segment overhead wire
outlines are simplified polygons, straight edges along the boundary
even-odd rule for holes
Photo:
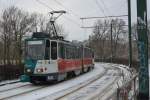
[[[100,0],[106,9],[109,14],[110,12],[110,11],[107,6],[103,0]],[[113,15],[113,14],[112,13],[112,15]]]
[[[84,17],[80,19],[84,20],[89,19],[87,20],[95,19],[108,18],[114,18],[114,17],[118,18],[123,17],[127,17],[129,15],[120,15],[116,16],[112,16],[102,17]],[[94,28],[94,26],[85,26],[87,27],[82,26],[81,28]],[[124,26],[129,26],[127,25],[121,25]],[[109,27],[110,27],[110,26],[109,25]]]
[[[80,24],[78,23],[74,20],[69,17],[68,17],[64,15],[65,18],[71,21],[79,27],[80,27]]]
[[[62,4],[62,3],[56,0],[54,0],[57,4],[61,6],[67,10],[73,14],[71,15],[77,16],[75,17],[80,18],[80,16],[76,13]]]
[[[127,0],[123,0],[122,2],[122,0],[119,2],[115,4],[118,5],[116,9],[115,10],[119,9],[119,10],[126,6]],[[110,7],[113,8],[114,8],[114,4],[113,6]]]
[[[103,0],[99,0],[101,2],[104,6],[108,13],[110,13],[110,11],[107,6]],[[98,1],[98,0],[96,0],[95,0],[97,4],[99,7],[99,9],[100,7],[103,12],[104,12],[105,16],[106,17],[107,17],[105,13],[104,9]],[[108,17],[108,19],[112,20],[111,17]],[[111,15],[113,15],[112,13]],[[121,5],[121,7],[122,7],[122,6]]]
[[[102,4],[103,4],[105,9],[106,9],[109,14],[110,12],[107,6],[103,0],[99,0]],[[95,1],[98,3],[96,4],[100,6],[98,7],[101,8],[104,13],[105,14],[105,12],[103,8],[98,1],[98,0]],[[112,22],[113,21],[112,17],[108,16],[105,15],[105,17],[107,18]],[[121,15],[121,17],[127,16],[129,15]],[[111,13],[111,15],[112,15],[112,14]],[[118,17],[118,16],[117,15],[117,17]]]
[[[80,27],[83,28],[87,28],[85,29],[90,28],[88,29],[92,28],[95,28],[95,26],[88,26],[84,27]],[[121,25],[119,26],[127,27],[129,25]],[[101,27],[112,27],[110,26],[98,26]]]
[[[48,5],[43,2],[39,1],[41,0],[36,0],[37,2],[48,8],[53,11],[55,10]],[[80,26],[81,25],[72,19],[66,16],[63,17],[68,20],[69,20],[73,23],[77,25],[79,28]]]
[[[111,17],[109,18],[118,17],[127,17],[129,15],[119,15],[115,16],[107,16],[95,17],[83,17],[79,19],[95,19],[104,18]]]
[[[104,9],[98,1],[99,0],[96,0],[96,2],[99,7],[100,8],[101,8],[104,14],[104,15],[106,18],[107,19],[111,22],[109,23],[112,23],[112,17],[109,17],[109,16],[105,14],[105,10]],[[106,6],[103,0],[100,0],[103,5]],[[109,13],[108,7],[107,9],[106,7],[104,8],[108,10]]]
[[[36,0],[38,3],[52,10],[53,11],[54,11],[53,8],[52,8],[48,5],[43,2],[39,1],[41,0]]]
[[[79,19],[80,19],[80,16],[70,9],[69,9],[60,2],[56,0],[54,0],[55,2],[70,12]],[[66,18],[72,21],[77,25],[81,25],[72,19],[66,16],[65,15]]]
[[[99,9],[104,15],[105,17],[106,15],[104,9],[103,9],[98,1],[99,0],[94,0],[96,5],[97,5]]]
[[[94,0],[95,2],[95,3],[99,9],[103,14],[106,18],[107,17],[104,10],[101,5],[98,1],[99,0]]]

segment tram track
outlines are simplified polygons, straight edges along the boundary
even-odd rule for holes
[[[88,82],[85,83],[87,84],[84,84],[72,89],[70,88],[71,89],[67,92],[64,92],[68,90],[63,90],[58,92],[58,93],[53,94],[45,98],[38,99],[41,100],[50,100],[48,99],[55,100],[67,100],[67,99],[63,99],[66,97],[78,91],[79,91],[87,86],[91,85],[92,84],[102,77],[105,76],[106,72],[110,69],[106,69],[108,70],[104,70],[106,71],[101,75],[93,80]],[[60,95],[58,94],[63,92],[65,94],[60,94]],[[113,80],[112,85],[114,82]],[[115,81],[116,83],[116,78]],[[116,69],[115,67],[114,69]],[[110,83],[110,85],[111,85],[111,84]],[[56,94],[58,95],[55,95]],[[68,100],[69,100],[70,99],[68,99]]]
[[[86,83],[87,84],[82,84],[78,87],[76,89],[72,89],[72,91],[67,93],[67,94],[64,95],[60,97],[54,99],[54,100],[58,100],[62,98],[75,92],[81,89],[90,84],[94,82],[99,78],[103,76],[105,72],[100,76],[98,77],[93,80]],[[58,91],[61,92],[63,91]],[[72,88],[73,88],[73,87],[72,86]],[[41,98],[41,100],[42,100],[42,99]]]
[[[82,95],[81,96],[80,94],[84,93],[82,92],[78,94],[80,95],[78,95],[75,94],[78,92],[78,91],[86,89],[85,90],[87,89],[84,88],[88,87],[88,89],[90,85],[92,86],[90,88],[94,88],[93,89],[95,88],[96,91],[96,88],[100,88],[98,87],[102,85],[93,85],[93,87],[91,84],[97,83],[95,82],[101,79],[99,78],[103,78],[101,77],[108,75],[106,74],[107,75],[103,74],[102,76],[86,84],[82,86],[77,88],[78,89],[75,89],[72,91],[68,93],[67,93],[64,95],[57,97],[53,98],[50,96],[48,97],[51,97],[51,100],[83,100],[81,99],[86,100],[94,100],[92,99],[91,98],[91,97],[94,98],[92,95],[89,99],[87,96],[86,99],[84,99],[81,97],[85,95],[84,94]],[[118,76],[113,79],[115,80],[108,84],[108,87],[104,88],[100,93],[98,90],[98,94],[100,94],[102,96],[107,92],[112,88],[114,88],[111,86],[115,84],[113,83],[116,83],[118,80]],[[77,96],[74,98],[76,99],[72,99],[73,97],[71,99],[72,94],[74,94]],[[91,90],[88,91],[86,92],[89,93],[87,92],[91,93],[89,92],[91,91],[92,94],[92,91],[94,92],[95,91]],[[106,90],[104,91],[105,93],[102,93],[103,90]],[[44,100],[46,99],[47,100],[50,98],[45,98]],[[107,71],[108,73],[109,68]],[[113,69],[116,70],[116,68]],[[101,84],[100,82],[99,84]],[[42,100],[41,98],[40,100]]]
[[[97,94],[98,96],[95,96],[96,97],[90,98],[91,100],[95,100],[98,97],[100,100],[107,100],[106,97],[108,98],[115,91],[113,89],[116,88],[118,86],[114,87],[116,85],[115,83],[117,83],[118,80],[118,77],[116,77],[115,81],[112,82],[107,88],[104,89],[102,92],[100,92]],[[109,95],[108,97],[106,96],[106,94]],[[114,84],[115,84],[115,85]],[[116,89],[115,89],[116,90]],[[100,99],[101,98],[101,99]]]
[[[68,81],[61,82],[55,85],[51,86],[52,85],[44,86],[35,86],[31,84],[23,86],[20,86],[4,90],[5,91],[0,90],[0,99],[11,100],[19,100],[24,97],[24,98],[29,99],[31,100],[30,96],[31,98],[35,100],[82,100],[82,96],[81,98],[82,95],[78,95],[77,94],[77,93],[81,94],[80,93],[80,91],[84,89],[86,90],[86,87],[90,88],[92,90],[88,90],[87,93],[94,93],[94,89],[96,91],[98,91],[99,95],[103,97],[105,93],[109,92],[111,91],[108,91],[115,87],[111,86],[116,83],[119,78],[117,75],[120,75],[121,70],[118,65],[117,64],[115,68],[114,66],[116,65],[110,64],[106,64],[103,66],[102,64],[104,70],[100,73],[96,75],[86,79],[86,80],[79,82],[76,84],[70,86],[66,86],[69,88],[64,88],[60,89],[57,87],[63,87],[65,82],[66,83],[68,84],[68,83],[72,82],[72,80],[77,81],[77,79],[73,79]],[[73,99],[70,97],[73,97],[74,93],[76,98],[79,97],[79,99]],[[48,90],[54,90],[53,92],[49,92],[48,94]],[[103,89],[99,91],[98,88],[102,88]],[[40,93],[45,94],[43,95],[38,95]],[[66,99],[67,97],[71,98],[72,99]],[[83,99],[84,100],[91,100],[89,99]],[[46,92],[47,91],[46,95],[44,92],[44,91]],[[36,94],[37,95],[39,96],[37,98]],[[116,67],[118,66],[118,68]],[[98,84],[95,84],[96,83]],[[105,92],[102,92],[103,91]],[[82,94],[82,91],[81,93]],[[5,95],[6,94],[8,95]]]
[[[11,90],[12,90],[23,87],[30,85],[32,84],[26,84],[24,85],[18,86],[6,89],[2,89],[2,91],[0,88],[0,94],[1,92],[5,92]]]
[[[5,99],[6,100],[10,99],[11,100],[11,98],[14,98],[19,96],[28,94],[37,90],[43,89],[44,88],[49,87],[49,85],[45,86],[41,85],[43,86],[35,86],[29,83],[29,84],[22,85],[16,86],[9,88],[0,89],[0,100],[2,99],[3,100]],[[95,76],[95,78],[93,76],[92,81],[94,79],[98,76]],[[7,85],[3,87],[9,86]],[[81,85],[83,85],[82,83]],[[74,88],[73,86],[72,88]]]
[[[21,81],[19,79],[18,81],[8,82],[0,84],[0,86],[4,86],[5,85],[18,83]]]
[[[86,80],[84,81],[86,82],[80,82],[82,83],[79,82],[78,84],[72,85],[72,87],[60,90],[61,91],[54,92],[52,94],[53,95],[58,93],[59,94],[62,90],[64,92],[68,92],[69,94],[70,90],[73,90],[79,88],[76,86],[80,86],[81,88],[88,84],[91,84],[89,83],[97,79],[98,78],[99,78],[104,75],[104,73],[107,71],[105,70],[102,71],[104,72],[100,71],[102,72]],[[43,87],[29,91],[24,92],[9,96],[8,96],[2,99],[13,100],[17,100],[15,99],[19,100],[20,97],[24,97],[26,95],[33,93],[35,94],[39,92],[37,91],[45,90],[42,88],[46,88],[46,87]],[[49,95],[48,95],[44,97],[39,98],[37,98],[41,100],[42,99],[46,99],[44,98],[48,96],[51,95],[50,93]],[[55,88],[57,85],[60,86],[59,84],[62,84],[63,82],[56,84],[56,86],[54,85]],[[50,86],[47,88],[51,88],[51,86]],[[51,97],[50,100],[53,100]],[[74,78],[73,80],[75,80]],[[71,81],[70,79],[69,81]],[[52,87],[53,89],[53,86]]]
[[[0,93],[0,100],[8,100],[10,98],[20,95],[28,93],[34,91],[44,88],[48,87],[46,86],[40,86],[36,87],[38,86],[33,86],[32,84],[28,84],[28,85],[21,86],[17,88],[12,89],[1,92]],[[5,95],[6,94],[8,95]]]

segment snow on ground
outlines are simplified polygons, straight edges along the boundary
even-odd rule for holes
[[[14,79],[16,80],[10,80],[2,81],[0,82],[0,86],[6,84],[17,82],[20,80],[18,79]]]
[[[38,87],[31,84],[30,85],[26,85],[21,87],[15,88],[13,90],[9,90],[0,92],[0,98],[1,100],[6,99],[8,98],[6,97],[10,97],[18,95],[18,94],[27,93],[30,91],[32,91],[43,88],[43,86],[38,86]]]
[[[114,84],[113,81],[114,83],[116,79],[117,82],[117,78],[118,78],[120,77],[115,75],[118,73],[118,70],[112,69],[114,70],[110,69],[112,70],[109,70],[100,78],[91,84],[86,86],[87,87],[82,88],[76,92],[75,92],[71,94],[70,94],[66,97],[61,98],[60,100],[93,100],[93,97],[94,99],[96,94],[99,95],[105,93],[103,94],[107,93],[105,91],[108,87],[113,85]],[[50,97],[45,100],[48,100],[52,97]]]
[[[72,90],[78,86],[78,87],[81,86],[86,83],[86,84],[91,80],[96,79],[96,77],[101,75],[101,76],[105,73],[106,75],[104,79],[102,78],[99,79],[98,84],[99,84],[99,81],[102,85],[102,83],[105,84],[100,86],[102,86],[100,90],[102,91],[104,89],[109,85],[113,87],[114,88],[110,90],[113,90],[112,93],[116,90],[117,86],[115,82],[115,86],[109,84],[111,84],[116,78],[116,74],[117,76],[121,74],[118,73],[125,73],[126,73],[125,76],[129,78],[130,75],[129,74],[127,70],[126,71],[126,66],[122,65],[106,63],[96,63],[95,66],[94,70],[91,71],[85,74],[79,76],[75,78],[65,81],[56,84],[45,86],[33,86],[32,84],[28,83],[21,83],[21,82],[13,84],[10,84],[3,86],[0,87],[0,93],[0,97],[5,97],[13,95],[18,95],[10,98],[8,99],[13,100],[31,100],[44,99],[48,99],[44,97],[47,97],[50,99],[53,99],[48,97],[57,97],[55,96],[61,95],[66,94],[66,90],[68,92]],[[121,86],[121,85],[123,81],[122,82],[122,77],[119,76],[119,81],[118,85]],[[118,69],[119,68],[123,71],[116,72],[115,67]],[[101,85],[95,85],[94,85],[96,88]],[[33,89],[32,93],[31,91],[28,92],[28,90],[31,90]],[[5,90],[7,91],[3,93],[3,90]],[[106,84],[104,81],[101,80],[106,80]],[[110,69],[107,71],[106,73],[106,69]],[[111,80],[108,82],[109,78]],[[119,84],[120,82],[121,84]],[[25,90],[25,94],[24,92]],[[111,76],[113,77],[110,77]],[[11,90],[12,89],[14,90]]]
[[[117,87],[118,89],[118,85],[121,86],[120,84],[116,82],[120,81],[121,84],[125,83],[125,81],[128,81],[131,77],[132,76],[130,72],[129,71],[128,69],[127,71],[127,66],[123,65],[114,64],[110,64],[105,68],[109,68],[108,69],[104,75],[92,83],[88,85],[83,88],[82,88],[75,92],[63,97],[64,98],[60,98],[60,100],[96,100],[100,98],[102,99],[100,100],[108,100],[108,98],[112,96],[116,91]],[[55,97],[54,95],[50,95],[49,97],[43,99],[46,100],[58,100],[59,97]],[[123,81],[122,74],[121,73],[125,74],[124,75],[124,79]]]
[[[109,65],[105,63],[101,63],[97,64],[96,62],[94,70],[91,71],[87,73],[72,79],[62,82],[61,82],[57,84],[48,86],[49,87],[44,88],[34,91],[31,92],[26,94],[22,94],[16,97],[10,99],[13,100],[33,100],[41,98],[48,96],[52,94],[58,93],[60,91],[65,90],[74,86],[76,86],[84,82],[86,82],[90,79],[91,79],[96,76],[99,75],[105,71],[104,67]],[[22,91],[24,90],[19,90]]]
[[[26,82],[28,83],[24,83],[18,82],[20,83],[8,84],[0,87],[0,92],[12,89],[16,88],[30,84],[32,83],[30,83]]]

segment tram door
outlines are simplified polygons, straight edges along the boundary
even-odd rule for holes
[[[46,40],[46,44],[45,53],[45,60],[49,60],[50,58],[50,41],[48,40]]]
[[[58,52],[57,47],[57,42],[55,41],[51,41],[51,60],[57,60],[57,50]]]

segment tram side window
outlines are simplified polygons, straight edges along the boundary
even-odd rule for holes
[[[72,55],[73,51],[72,53],[72,47],[70,45],[66,45],[65,48],[65,58],[68,59],[72,59],[73,53]]]
[[[68,45],[64,44],[64,59],[67,59],[68,54],[67,56],[68,53],[67,52],[67,46]]]
[[[94,59],[94,52],[92,50],[92,56]]]
[[[84,57],[86,57],[86,49],[84,47]]]
[[[68,59],[72,58],[69,56],[71,55],[70,48],[68,45],[66,48],[66,58]]]
[[[89,58],[93,57],[91,55],[91,51],[92,50],[88,49],[88,58]]]
[[[83,50],[81,46],[79,49],[79,58],[82,58],[83,56]]]
[[[63,59],[65,58],[65,52],[64,54],[65,49],[64,51],[65,48],[63,43],[59,43],[58,47],[59,45],[59,57]]]
[[[51,44],[51,58],[52,60],[56,60],[57,58],[57,42],[52,41]]]
[[[48,40],[46,40],[46,44],[45,53],[45,59],[48,60],[50,59],[50,41]]]
[[[79,58],[78,49],[76,46],[74,53],[76,54],[74,54],[76,59],[78,59]]]
[[[86,48],[84,48],[84,57],[89,58],[91,58],[91,53],[90,49]]]

